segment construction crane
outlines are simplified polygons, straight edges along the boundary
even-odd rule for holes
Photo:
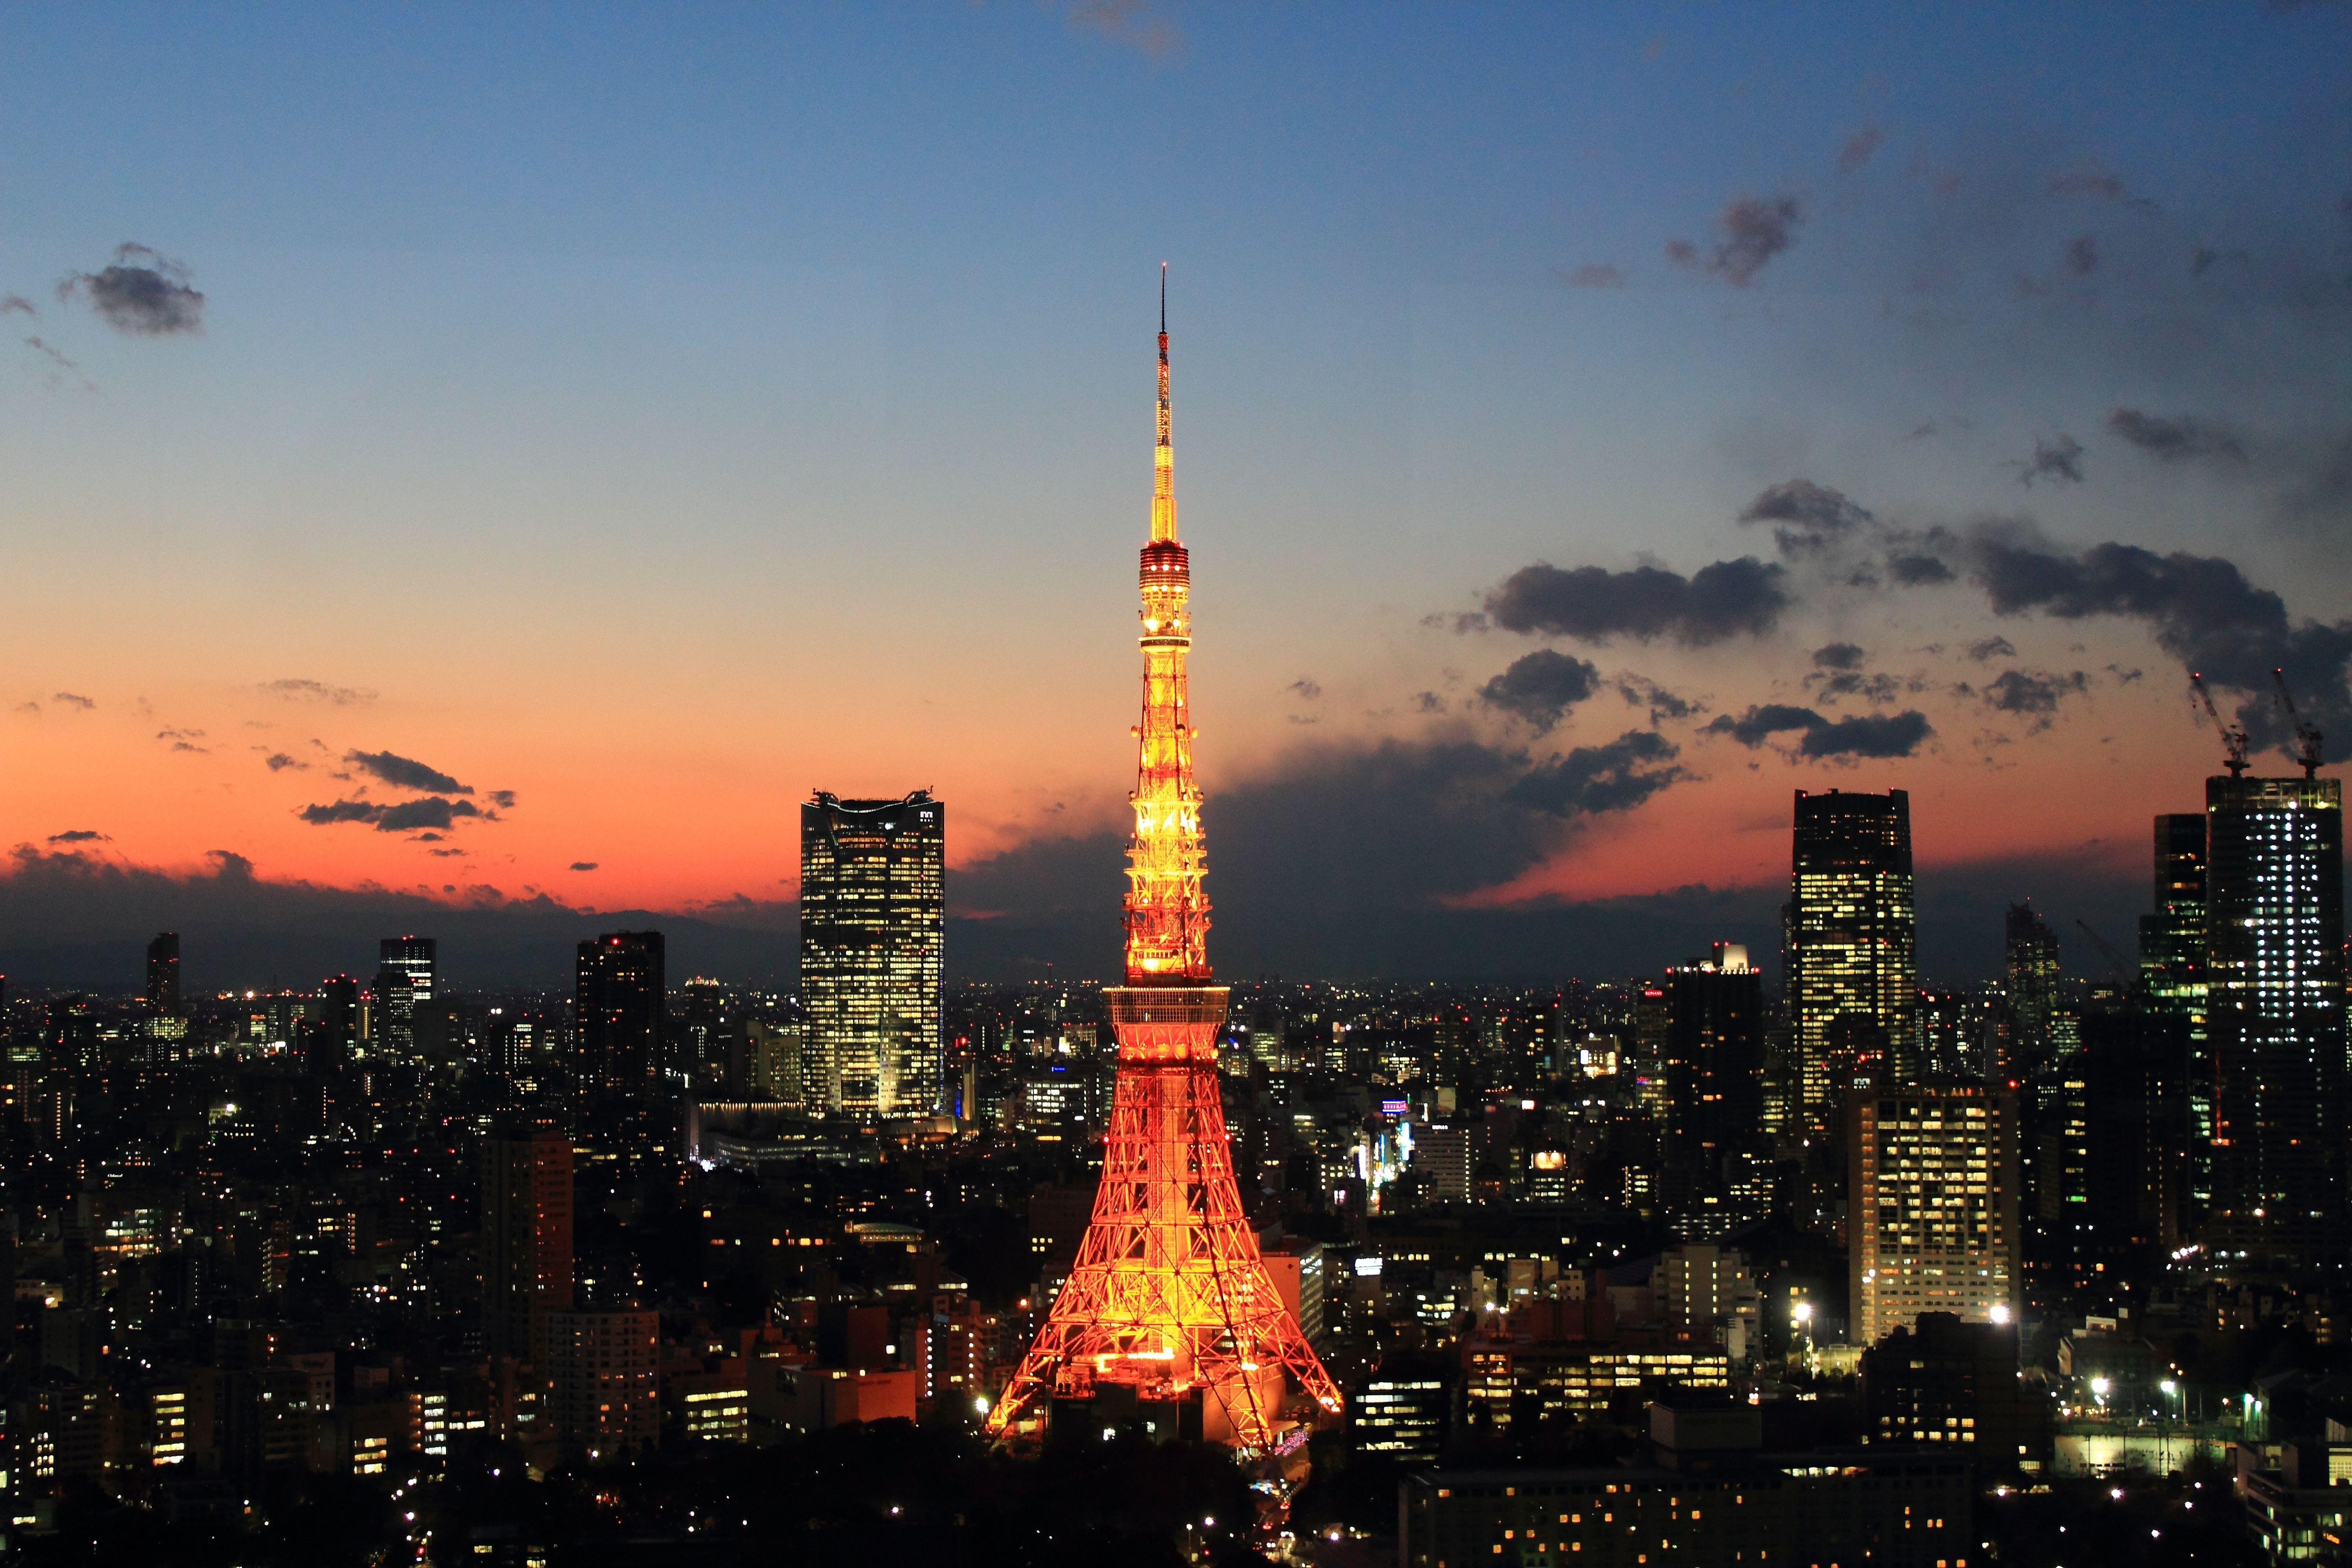
[[[2273,678],[2278,702],[2290,719],[2297,742],[2294,756],[2306,779],[2314,778],[2323,760],[2323,733],[2306,722],[2296,710],[2282,668],[2273,668]]]
[[[2117,976],[2127,983],[2133,978],[2134,971],[2115,948],[2084,920],[2078,918],[2075,922],[2105,959]]]
[[[2230,725],[2220,715],[2200,672],[2191,672],[2190,682],[2196,699],[2222,738],[2225,749],[2225,767],[2233,778],[2242,776],[2248,766],[2247,755],[2249,744],[2248,733],[2242,728]]]

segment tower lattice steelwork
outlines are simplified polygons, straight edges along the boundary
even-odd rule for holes
[[[1210,982],[1201,795],[1193,777],[1186,668],[1190,641],[1188,552],[1176,538],[1163,267],[1155,479],[1150,536],[1140,560],[1143,695],[1127,900],[1125,984],[1105,990],[1119,1052],[1114,1102],[1092,1222],[1038,1338],[989,1416],[989,1433],[1003,1438],[1042,1435],[1055,1403],[1086,1401],[1165,1410],[1184,1431],[1186,1407],[1197,1401],[1202,1437],[1263,1454],[1341,1406],[1340,1397],[1270,1278],[1235,1183],[1215,1060],[1229,991]]]

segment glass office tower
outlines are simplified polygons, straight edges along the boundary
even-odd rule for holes
[[[802,807],[801,991],[808,1016],[803,1054],[810,1098],[838,1114],[878,1118],[931,1115],[940,1106],[944,834],[944,805],[920,789],[897,800],[845,800],[822,791]]]

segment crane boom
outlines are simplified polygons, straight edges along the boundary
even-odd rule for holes
[[[2133,970],[2112,945],[2084,920],[2077,918],[2075,922],[2102,954],[2119,977],[2128,982],[2133,976]]]
[[[2230,725],[2220,715],[2200,672],[2191,672],[2190,682],[2196,700],[2220,733],[2225,747],[2225,767],[2232,777],[2242,776],[2247,768],[2248,735],[2242,728]]]
[[[2289,718],[2297,741],[2295,758],[2306,779],[2315,777],[2323,759],[2323,734],[2302,717],[2294,704],[2282,668],[2273,668],[2273,679],[2278,702]]]

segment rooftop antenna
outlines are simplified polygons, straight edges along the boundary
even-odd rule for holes
[[[2232,727],[2221,719],[2200,672],[2191,672],[2190,682],[2196,699],[2221,734],[2225,747],[2225,767],[2232,778],[2242,777],[2247,768],[2248,735],[2242,727]]]
[[[2307,780],[2314,778],[2323,760],[2323,733],[2305,721],[2296,709],[2282,668],[2273,668],[2273,679],[2277,699],[2291,721],[2297,741],[2294,757]]]

